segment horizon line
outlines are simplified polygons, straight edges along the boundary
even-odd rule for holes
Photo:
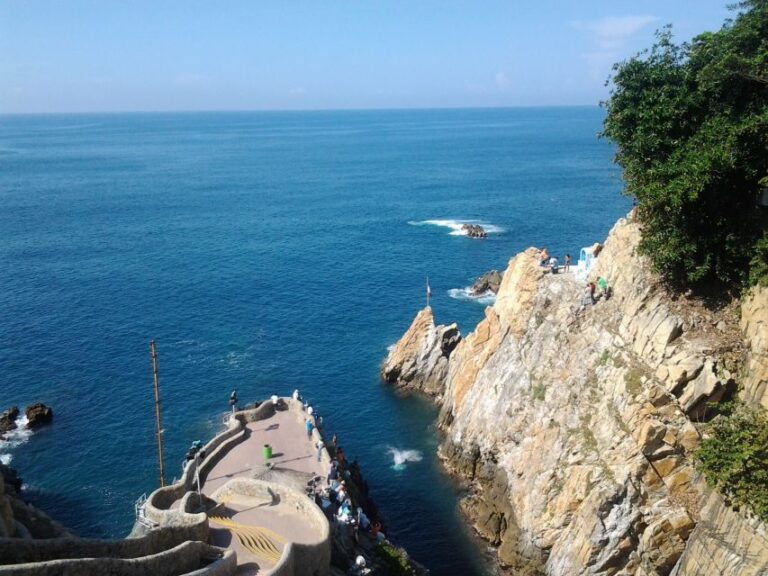
[[[149,110],[126,110],[82,111],[48,111],[0,112],[0,117],[16,116],[91,115],[166,114],[182,114],[205,113],[217,114],[236,113],[284,113],[329,112],[420,111],[455,110],[493,110],[516,109],[545,108],[602,108],[602,102],[594,104],[567,104],[490,106],[443,106],[425,107],[421,106],[407,107],[363,107],[343,108],[339,107],[319,108],[254,108],[232,109],[213,109]]]

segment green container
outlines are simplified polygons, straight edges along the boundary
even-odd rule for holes
[[[269,460],[272,456],[272,449],[271,445],[267,444],[263,444],[263,457],[265,460]]]

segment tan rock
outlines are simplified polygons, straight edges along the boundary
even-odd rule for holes
[[[651,575],[700,576],[723,573],[729,576],[768,575],[768,567],[760,562],[768,556],[765,527],[716,507],[700,509],[701,486],[694,480],[693,452],[700,442],[694,423],[708,401],[717,400],[729,384],[716,341],[704,337],[687,315],[685,325],[674,311],[681,308],[667,296],[645,259],[635,254],[641,233],[638,221],[619,221],[612,230],[589,278],[606,277],[614,296],[586,309],[579,309],[583,286],[570,275],[544,274],[538,263],[538,251],[530,249],[510,260],[495,306],[450,355],[440,420],[449,444],[441,453],[451,469],[470,480],[475,490],[471,513],[480,532],[498,547],[500,561],[521,574],[542,569],[547,575]],[[742,327],[750,341],[751,359],[760,363],[767,339],[761,305],[756,301],[742,317]],[[717,561],[713,572],[705,563],[711,548]],[[762,395],[762,376],[756,377],[754,397]],[[707,528],[691,533],[700,516]]]
[[[698,376],[687,384],[679,398],[679,402],[682,408],[690,415],[695,418],[703,414],[705,407],[705,403],[709,401],[718,401],[724,392],[726,383],[717,375],[714,363],[710,360],[707,360]]]
[[[752,289],[743,302],[741,312],[741,319],[740,324],[745,336],[749,351],[747,363],[747,375],[743,382],[744,397],[747,402],[768,408],[768,287],[759,286]]]
[[[554,523],[563,525],[574,511],[579,507],[588,494],[592,484],[593,467],[589,466],[577,466],[568,467],[567,476],[557,496],[553,499],[549,501],[548,509],[554,518]]]
[[[742,514],[725,505],[721,496],[706,487],[700,478],[696,485],[703,495],[700,501],[701,510],[699,523],[690,535],[684,552],[672,572],[672,576],[697,576],[707,574],[715,574],[719,576],[765,576],[768,572],[768,525],[748,519]]]
[[[688,537],[695,525],[693,521],[683,509],[677,509],[651,523],[644,531],[641,537],[641,547],[645,554],[647,564],[651,569],[666,572],[672,569],[684,551]]]
[[[454,360],[450,363],[448,377],[449,382],[448,391],[450,392],[453,409],[458,411],[461,407],[462,402],[470,386],[474,383],[479,372],[485,365],[489,358],[495,353],[507,331],[502,325],[496,313],[494,308],[488,307],[485,311],[485,318],[467,338],[461,341],[452,354]],[[505,272],[505,282],[508,276]]]
[[[529,248],[524,252],[520,253],[511,259],[505,272],[493,308],[501,324],[509,327],[512,333],[519,336],[523,333],[533,310],[532,304],[538,292],[538,282],[544,274],[544,269],[540,266],[539,255],[539,249]]]
[[[642,423],[634,436],[637,443],[642,453],[647,455],[651,454],[662,445],[664,437],[667,433],[667,427],[662,423],[651,419],[647,419]]]
[[[443,392],[448,369],[448,359],[461,338],[456,323],[446,326],[435,326],[431,307],[426,307],[418,313],[408,330],[390,351],[381,368],[381,376],[383,380],[398,387],[413,389],[435,396]]]

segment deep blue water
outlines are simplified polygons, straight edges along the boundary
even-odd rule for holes
[[[482,304],[450,298],[447,290],[463,287],[488,268],[503,269],[512,254],[532,244],[561,255],[603,238],[615,220],[629,209],[608,143],[596,139],[603,113],[597,108],[481,110],[0,116],[0,406],[44,401],[55,410],[55,423],[16,448],[0,447],[25,479],[29,498],[84,536],[122,537],[132,525],[134,499],[157,484],[149,339],[157,339],[168,470],[172,477],[190,441],[214,435],[233,387],[244,401],[300,389],[325,418],[327,432],[336,432],[348,455],[357,456],[395,540],[438,575],[484,573],[483,553],[456,515],[458,488],[441,474],[435,457],[434,408],[418,398],[400,399],[377,381],[380,362],[424,302],[425,277],[429,275],[437,321],[457,321],[465,333],[483,316]],[[477,220],[503,229],[482,242],[451,235],[448,227],[413,224],[432,219]],[[389,447],[421,450],[425,459],[395,471]]]

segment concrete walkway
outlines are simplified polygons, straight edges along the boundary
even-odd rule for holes
[[[315,445],[318,436],[308,437],[305,426],[307,415],[301,408],[301,403],[285,398],[289,410],[278,411],[268,419],[248,424],[246,439],[231,449],[210,471],[202,487],[202,492],[209,497],[232,478],[259,478],[274,471],[294,475],[301,484],[314,475],[326,476],[329,468],[327,455],[319,462]],[[209,512],[212,539],[215,545],[235,549],[238,560],[238,574],[263,574],[274,566],[287,542],[311,543],[317,540],[316,531],[294,507],[281,502],[279,498],[261,499],[236,495]],[[273,457],[267,462],[263,457],[264,444],[272,445]]]

